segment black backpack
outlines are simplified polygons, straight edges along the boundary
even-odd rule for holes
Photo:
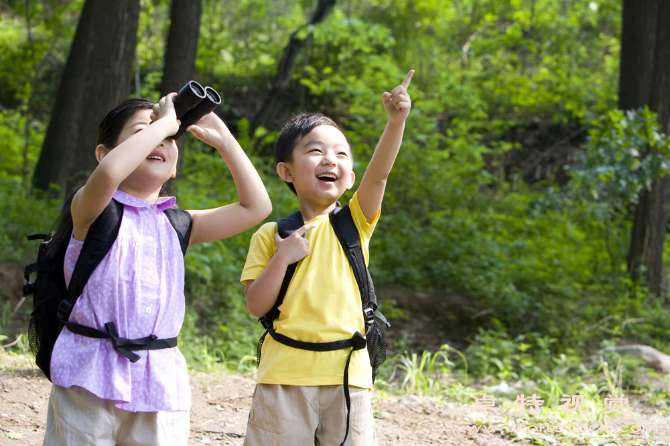
[[[67,321],[71,311],[92,273],[108,252],[115,241],[120,227],[124,205],[112,199],[106,208],[90,227],[74,269],[69,289],[65,286],[63,263],[70,237],[59,237],[57,246],[50,245],[56,234],[37,234],[28,236],[29,240],[43,239],[39,248],[37,262],[25,267],[24,274],[27,283],[23,285],[23,296],[33,295],[33,311],[30,318],[28,335],[30,348],[36,359],[36,364],[50,381],[50,366],[53,347],[61,331],[64,326],[74,333],[93,338],[111,339],[115,349],[134,363],[141,358],[132,351],[171,348],[177,346],[177,338],[157,339],[155,335],[135,340],[118,337],[114,323],[105,324],[107,332]],[[189,212],[176,209],[165,209],[164,213],[177,233],[183,254],[185,254],[189,241],[192,222]],[[30,274],[37,272],[36,281],[30,282]],[[71,227],[63,230],[71,232]]]
[[[387,327],[392,326],[377,309],[377,300],[372,280],[366,265],[357,228],[353,220],[349,206],[340,207],[338,202],[337,206],[329,215],[329,221],[351,265],[360,293],[366,333],[364,337],[360,332],[353,333],[352,338],[333,342],[317,343],[298,341],[275,332],[273,322],[279,315],[279,309],[297,266],[297,262],[288,266],[276,301],[272,309],[258,321],[267,329],[260,339],[257,346],[257,360],[259,365],[263,341],[268,333],[278,342],[294,348],[313,351],[330,351],[351,348],[345,367],[343,384],[347,411],[347,426],[343,444],[348,436],[350,403],[350,398],[348,386],[348,369],[352,352],[367,347],[371,363],[373,383],[379,372],[378,368],[386,360],[386,345],[384,333],[376,318],[382,321]],[[284,239],[304,225],[302,214],[298,211],[278,221],[278,234]]]

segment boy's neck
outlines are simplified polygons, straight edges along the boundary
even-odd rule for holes
[[[300,199],[300,197],[298,197],[300,207],[300,211],[305,222],[309,221],[320,215],[328,215],[336,206],[336,202],[328,204],[319,204]]]

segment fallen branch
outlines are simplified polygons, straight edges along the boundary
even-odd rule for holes
[[[624,355],[629,355],[640,359],[646,367],[651,368],[659,372],[666,374],[670,374],[670,356],[663,353],[649,346],[643,345],[628,345],[626,346],[616,346],[606,348],[597,353],[599,356],[605,353],[614,352]]]
[[[17,344],[20,340],[23,334],[22,332],[16,339],[16,340],[9,344],[3,345],[0,347],[4,348],[8,348],[13,346]]]

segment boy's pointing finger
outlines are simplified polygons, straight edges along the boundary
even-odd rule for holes
[[[409,87],[412,77],[415,71],[416,70],[410,70],[408,74],[406,76],[403,82],[402,81],[402,86],[406,89]]]
[[[307,231],[311,229],[316,227],[318,225],[315,223],[312,223],[305,225],[298,229],[299,230],[294,231],[300,236],[304,235]]]

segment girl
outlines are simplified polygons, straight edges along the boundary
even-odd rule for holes
[[[159,197],[162,185],[176,174],[178,151],[175,141],[167,137],[176,133],[180,124],[173,109],[173,93],[155,103],[138,99],[124,101],[108,114],[101,123],[95,155],[99,163],[85,184],[72,197],[70,212],[73,229],[64,260],[65,281],[69,284],[78,256],[91,225],[113,199],[123,204],[123,215],[118,235],[111,249],[94,271],[72,310],[69,321],[107,332],[105,324],[112,321],[120,338],[137,339],[155,336],[160,340],[177,337],[184,315],[184,262],[177,234],[162,211],[175,205],[175,197]],[[111,340],[78,335],[64,327],[53,349],[51,364],[52,391],[50,396],[44,445],[186,445],[189,431],[190,389],[185,359],[176,347],[133,352],[140,357],[135,363],[116,350]],[[187,129],[203,142],[217,148],[231,172],[239,194],[239,202],[214,209],[191,211],[192,225],[188,247],[234,235],[256,225],[271,212],[271,203],[259,175],[224,123],[212,112]]]

